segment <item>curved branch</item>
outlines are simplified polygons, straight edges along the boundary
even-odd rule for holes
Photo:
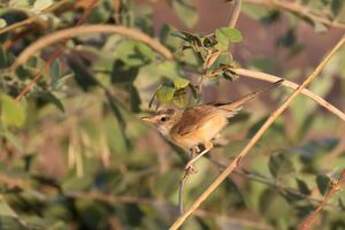
[[[330,27],[345,29],[345,24],[335,21],[333,21],[326,17],[318,15],[318,14],[311,12],[311,10],[307,8],[302,5],[295,2],[291,2],[275,0],[244,0],[245,2],[253,4],[262,5],[268,7],[275,8],[287,11],[294,14],[304,17],[312,21],[318,22]]]
[[[154,39],[142,32],[136,29],[132,28],[128,28],[123,26],[103,25],[89,25],[87,26],[82,26],[70,28],[58,31],[45,36],[41,38],[32,44],[23,51],[16,59],[11,68],[14,69],[23,64],[32,56],[37,52],[42,49],[48,46],[63,40],[82,35],[86,34],[97,33],[116,33],[132,39],[137,40],[144,43],[160,54],[167,59],[173,59],[173,54],[165,47],[158,41]]]
[[[301,94],[302,94],[310,98],[332,113],[334,114],[344,121],[345,121],[345,113],[340,110],[331,104],[321,97],[315,94],[311,91],[307,89],[302,89]],[[247,69],[239,68],[234,68],[236,69],[231,69],[232,71],[241,76],[257,79],[266,81],[271,82],[275,82],[281,79],[280,77],[265,73],[257,71]],[[295,83],[285,79],[282,85],[287,87],[289,88],[296,89],[300,86],[299,85]]]
[[[273,112],[266,121],[255,134],[248,143],[236,157],[226,168],[194,202],[189,209],[178,218],[169,229],[173,230],[178,229],[186,220],[189,216],[193,214],[204,201],[210,196],[229,175],[239,166],[243,157],[245,157],[279,116],[286,110],[291,103],[301,92],[307,85],[315,79],[336,52],[345,42],[345,35],[340,40],[335,46],[329,53],[306,79],[286,100],[286,101]]]
[[[233,10],[232,13],[231,17],[228,24],[230,28],[231,27],[233,28],[235,27],[240,15],[242,0],[235,0],[235,5]]]

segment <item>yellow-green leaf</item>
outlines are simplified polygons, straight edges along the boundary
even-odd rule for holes
[[[167,103],[171,101],[173,99],[174,95],[176,89],[174,87],[163,85],[157,90],[156,95],[158,100],[163,103]]]
[[[7,95],[1,93],[0,98],[0,119],[3,124],[10,126],[14,126],[19,127],[23,125],[26,117],[25,110],[22,104],[14,100],[14,99]]]
[[[179,77],[177,77],[173,79],[174,86],[178,89],[184,88],[188,86],[189,82],[189,80]]]

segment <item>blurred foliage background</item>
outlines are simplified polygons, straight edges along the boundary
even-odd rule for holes
[[[240,67],[273,74],[298,83],[318,64],[322,57],[345,32],[345,5],[343,0],[243,0],[240,17],[235,29],[227,26],[235,6],[232,1],[146,0],[10,0],[0,2],[0,190],[0,229],[167,229],[178,216],[178,185],[188,156],[158,134],[154,128],[143,123],[138,117],[163,105],[173,105],[183,108],[205,102],[225,102],[265,86],[266,82],[239,77],[234,70]],[[322,109],[311,99],[301,95],[265,135],[235,172],[184,225],[182,229],[296,229],[299,223],[319,205],[330,186],[338,177],[345,164],[345,123],[338,117]],[[212,182],[224,165],[231,161],[274,109],[292,90],[281,87],[248,104],[243,112],[231,120],[224,133],[227,143],[212,150],[208,157],[200,160],[196,165],[198,172],[186,184],[185,199],[188,206]],[[342,48],[308,89],[343,111],[345,107],[345,52]],[[31,53],[26,61],[14,67],[18,56],[37,41],[60,30],[91,24],[121,26],[151,37],[148,42],[123,36],[119,33],[94,33],[84,34],[43,46],[39,52]],[[340,190],[329,199],[319,215],[315,229],[345,229],[345,192]],[[158,41],[172,56],[166,57],[151,44]]]

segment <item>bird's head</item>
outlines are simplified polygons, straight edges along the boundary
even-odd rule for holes
[[[156,126],[159,131],[164,135],[169,135],[170,131],[172,128],[178,121],[180,117],[181,113],[178,109],[170,108],[166,109],[162,109],[156,112],[152,115],[146,116],[141,119],[152,124]]]

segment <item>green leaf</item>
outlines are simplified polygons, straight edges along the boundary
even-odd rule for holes
[[[26,116],[25,111],[25,109],[22,104],[18,102],[12,98],[4,94],[0,94],[0,106],[1,104],[0,110],[1,114],[0,115],[0,121],[6,125],[20,127],[24,124]]]
[[[177,77],[173,79],[173,81],[175,88],[179,89],[187,87],[189,83],[189,80],[179,77]]]
[[[58,98],[52,93],[48,91],[46,91],[44,92],[39,95],[40,99],[42,99],[47,102],[51,103],[57,107],[61,112],[65,112],[64,106],[60,100],[59,98]]]
[[[29,0],[11,0],[9,4],[10,7],[19,8],[26,8],[30,6],[30,4]]]
[[[189,103],[189,97],[186,91],[186,88],[181,88],[183,89],[176,90],[174,94],[173,101],[173,102],[177,107],[182,108],[186,108]]]
[[[4,21],[4,19],[0,18],[0,28],[2,28],[6,27],[7,23],[5,19]]]
[[[53,0],[36,0],[33,6],[33,10],[39,12],[51,6],[54,2]]]
[[[331,181],[329,177],[325,175],[318,175],[316,178],[316,183],[321,194],[324,195],[325,195],[329,188],[330,184]]]
[[[294,165],[287,155],[288,154],[280,153],[271,156],[269,162],[269,169],[273,177],[278,177],[281,175],[289,174],[290,173],[295,171]]]
[[[151,48],[144,44],[136,41],[128,40],[122,40],[117,47],[116,50],[114,57],[117,59],[121,60],[125,63],[127,68],[131,67],[142,66],[154,60],[155,56],[155,54]]]
[[[337,16],[342,9],[342,8],[344,5],[344,0],[332,0],[331,7],[331,8],[333,15]]]
[[[176,29],[169,25],[164,24],[161,29],[160,34],[160,40],[164,45],[168,47],[174,51],[178,50],[182,45],[182,43],[181,39],[175,36],[174,36],[173,32],[176,32]]]
[[[176,13],[179,18],[188,28],[192,28],[196,24],[198,19],[198,15],[196,11],[195,2],[194,0],[174,0],[172,3],[172,5]]]
[[[7,216],[17,218],[17,214],[15,212],[6,202],[3,196],[1,194],[0,197],[0,216]]]
[[[163,76],[168,78],[172,80],[177,77],[181,77],[179,73],[179,68],[178,64],[172,61],[164,61],[156,66],[158,74],[161,76]]]
[[[8,66],[9,64],[9,59],[7,54],[3,48],[4,47],[0,46],[0,68],[4,68]]]
[[[87,66],[79,56],[71,54],[67,59],[68,64],[71,69],[74,73],[75,80],[84,91],[87,91],[91,88],[98,85],[98,82],[90,71]]]
[[[170,102],[173,98],[176,90],[174,87],[166,85],[162,85],[156,92],[156,96],[158,100],[162,103],[166,103]]]
[[[237,43],[242,41],[243,39],[242,35],[240,31],[234,28],[227,27],[224,27],[217,29],[215,32],[216,39],[218,43],[216,46],[217,48],[221,50],[225,50],[228,49],[229,45],[232,43]]]
[[[57,81],[58,78],[59,80],[61,73],[61,66],[59,61],[58,60],[57,58],[52,64],[50,68],[50,74],[53,80],[53,81]]]
[[[311,192],[309,188],[308,187],[307,183],[302,180],[298,178],[296,178],[297,185],[299,190],[302,194],[309,195],[311,194]]]

